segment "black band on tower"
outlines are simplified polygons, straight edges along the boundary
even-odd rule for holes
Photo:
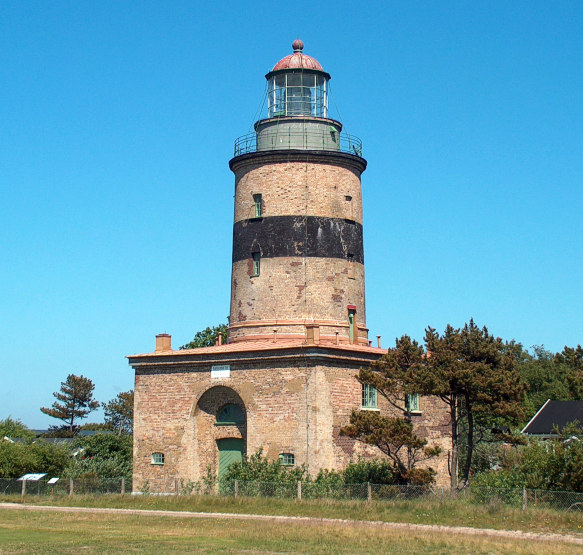
[[[315,257],[348,259],[364,264],[363,245],[363,230],[361,224],[352,220],[314,216],[272,216],[240,221],[234,224],[233,233],[233,262],[249,259],[255,251],[261,253],[261,257]]]

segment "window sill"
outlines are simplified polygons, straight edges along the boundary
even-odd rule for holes
[[[364,411],[380,412],[380,409],[377,407],[361,407],[361,410]]]
[[[219,423],[215,423],[214,426],[218,427],[233,426],[240,426],[244,424],[244,422],[223,422]]]
[[[164,463],[161,463],[151,462],[151,465],[156,466],[164,466]]]

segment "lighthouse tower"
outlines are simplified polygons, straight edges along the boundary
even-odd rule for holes
[[[203,481],[209,469],[221,480],[231,464],[259,451],[286,466],[304,465],[313,476],[322,468],[339,469],[360,457],[380,455],[376,448],[365,446],[340,434],[354,410],[374,411],[384,415],[399,415],[399,409],[391,405],[371,386],[357,381],[359,368],[368,366],[388,351],[370,343],[366,326],[361,185],[360,178],[366,166],[360,141],[344,133],[340,122],[328,117],[330,76],[314,58],[303,53],[303,42],[295,40],[292,54],[285,57],[267,74],[267,117],[256,122],[254,132],[236,140],[234,156],[228,164],[235,175],[235,198],[232,259],[232,281],[228,338],[219,336],[216,345],[194,349],[172,349],[170,334],[157,335],[154,352],[128,356],[135,373],[133,491],[180,492],[180,484]],[[416,429],[433,440],[441,439],[446,453],[449,412],[440,400],[423,399],[414,416]],[[447,457],[440,460],[440,474],[447,476]]]
[[[344,343],[368,345],[368,331],[366,327],[361,185],[360,176],[366,167],[360,140],[343,132],[341,123],[328,117],[329,86],[330,76],[315,59],[303,53],[303,42],[297,39],[292,45],[293,53],[280,60],[267,75],[267,118],[255,122],[255,132],[236,139],[234,156],[228,164],[235,175],[235,197],[229,342],[264,340],[276,333],[282,340],[305,337],[307,327],[317,326],[321,339]]]

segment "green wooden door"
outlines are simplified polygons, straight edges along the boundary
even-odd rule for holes
[[[241,462],[243,453],[243,439],[228,438],[217,440],[217,443],[219,451],[219,480],[222,478],[229,465],[237,462]]]

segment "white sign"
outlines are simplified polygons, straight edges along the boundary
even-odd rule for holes
[[[59,482],[59,478],[58,477],[54,477],[50,479],[49,480],[47,483],[53,485],[51,484],[55,484],[58,480]]]
[[[230,378],[230,365],[213,365],[211,368],[211,379],[220,378]]]

